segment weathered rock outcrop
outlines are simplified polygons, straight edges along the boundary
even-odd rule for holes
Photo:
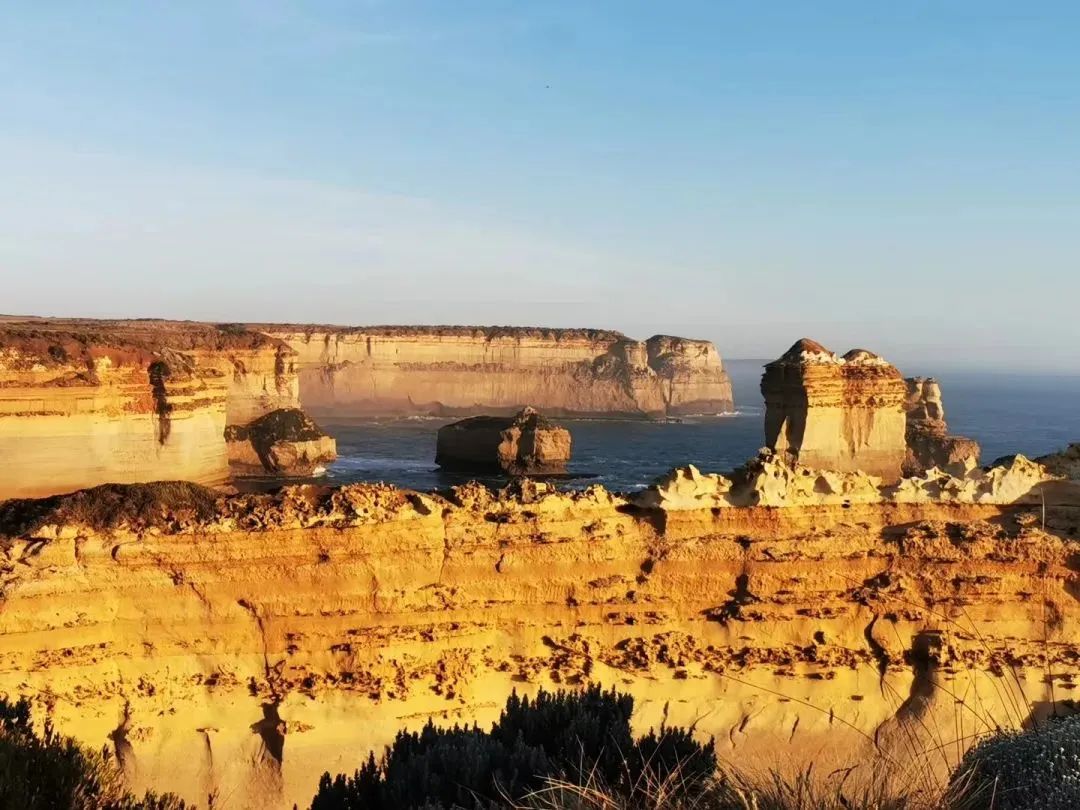
[[[815,469],[791,462],[790,457],[765,451],[729,476],[702,473],[694,466],[676,469],[646,489],[632,496],[632,502],[643,508],[671,511],[711,508],[846,506],[857,504],[875,504],[940,503],[1005,505],[1042,503],[1045,491],[1063,477],[1019,454],[1000,466],[987,469],[972,468],[954,474],[934,468],[891,484],[884,484],[881,478],[861,472],[845,472]]]
[[[907,453],[904,464],[904,475],[911,475],[934,467],[955,472],[968,471],[978,466],[981,449],[976,441],[967,437],[949,435],[939,382],[930,378],[917,377],[906,379],[907,395],[905,406],[907,421],[906,433]]]
[[[796,343],[779,359],[767,365],[761,385],[766,407],[765,428],[767,446],[777,452],[789,454],[805,466],[843,471],[863,471],[889,482],[899,479],[906,454],[904,402],[907,388],[899,371],[877,355],[864,350],[853,350],[840,357],[812,340],[804,339]]]
[[[1039,457],[1035,461],[1043,465],[1053,473],[1072,480],[1080,480],[1080,444],[1072,443],[1065,450]]]
[[[564,474],[571,456],[572,438],[568,430],[545,419],[535,409],[525,408],[513,417],[481,416],[473,417],[444,426],[438,430],[436,463],[447,470],[500,473],[514,476]]]
[[[312,414],[356,414],[509,415],[530,404],[553,416],[571,415],[657,417],[679,414],[723,413],[733,409],[731,383],[711,342],[660,336],[639,343],[617,332],[599,330],[457,327],[295,327],[264,325],[256,327],[288,344],[297,353],[302,403]]]
[[[442,496],[373,485],[286,488],[281,493],[222,497],[190,484],[107,487],[76,495],[0,506],[0,693],[28,695],[58,728],[97,748],[124,739],[125,768],[133,780],[223,808],[305,806],[322,771],[349,771],[404,724],[493,720],[510,691],[599,682],[634,693],[641,729],[667,721],[714,736],[724,758],[801,766],[829,752],[831,768],[880,754],[893,763],[919,751],[932,752],[923,767],[944,767],[980,732],[1040,715],[1051,700],[1072,696],[1080,677],[1075,641],[1080,630],[1075,517],[1050,499],[1044,528],[1040,508],[984,503],[860,502],[868,484],[843,476],[826,485],[762,464],[758,474],[787,482],[783,504],[819,495],[814,505],[731,507],[709,500],[680,509],[654,509],[597,487],[576,494],[528,481],[497,494],[473,484]],[[772,483],[757,483],[764,500],[780,498]]]
[[[243,475],[277,474],[308,475],[336,459],[336,442],[299,408],[275,410],[244,426],[228,426],[225,431],[229,462],[234,474]]]
[[[223,435],[227,423],[243,423],[268,410],[296,403],[297,381],[289,348],[279,341],[243,328],[147,321],[7,320],[0,323],[0,455],[6,462],[0,470],[0,498],[30,496],[69,491],[104,482],[133,482],[180,478],[203,483],[223,482],[229,472]]]

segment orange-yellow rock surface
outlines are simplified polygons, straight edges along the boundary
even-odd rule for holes
[[[302,405],[313,414],[350,413],[464,415],[483,414],[511,414],[530,404],[550,415],[655,416],[728,412],[733,409],[731,383],[714,346],[710,342],[659,335],[641,343],[616,332],[597,330],[459,327],[295,327],[264,325],[256,327],[285,342],[297,353]]]
[[[502,473],[514,476],[564,474],[571,457],[572,439],[569,430],[546,419],[533,408],[525,408],[513,417],[483,416],[472,417],[443,426],[438,430],[435,462],[445,469]]]
[[[766,409],[765,423],[766,445],[777,452],[789,454],[805,466],[845,471],[861,470],[889,481],[899,480],[906,453],[906,386],[900,371],[877,355],[864,350],[853,350],[841,357],[812,340],[804,339],[794,344],[781,358],[768,364],[761,383]]]
[[[836,766],[875,753],[898,759],[949,742],[943,761],[995,723],[1016,723],[1075,691],[1080,664],[1075,486],[1024,460],[970,482],[936,473],[906,485],[838,473],[823,476],[764,456],[733,480],[686,470],[631,499],[599,488],[568,494],[529,481],[498,495],[474,484],[440,496],[377,485],[287,488],[278,494],[222,496],[186,483],[108,487],[50,500],[0,504],[0,693],[28,695],[62,732],[117,749],[133,781],[221,807],[284,808],[308,801],[323,770],[349,771],[399,729],[428,721],[492,721],[511,690],[599,681],[634,693],[641,728],[667,721],[715,736],[722,758]],[[956,493],[947,503],[903,495],[929,488]],[[732,492],[759,505],[732,506]]]
[[[530,403],[556,414],[655,416],[728,411],[733,407],[730,382],[712,343],[661,336],[640,343],[610,331],[500,328],[398,327],[355,329],[153,321],[111,321],[0,317],[0,459],[0,498],[49,495],[104,483],[179,479],[214,484],[227,480],[230,454],[223,437],[226,426],[243,427],[274,410],[302,407],[318,413],[512,413]],[[316,444],[289,447],[277,467],[317,466],[334,454],[327,438]],[[243,446],[233,446],[233,462],[252,459]]]
[[[949,434],[942,397],[940,384],[932,378],[915,377],[906,379],[907,397],[905,404],[907,423],[906,431],[907,453],[904,464],[904,472],[909,475],[934,467],[956,471],[969,470],[978,465],[981,449],[977,442],[969,438]]]
[[[148,321],[98,322],[43,320],[0,321],[0,459],[0,498],[51,494],[107,482],[136,482],[172,478],[208,483],[223,482],[229,473],[223,434],[226,424],[244,423],[268,410],[296,403],[297,383],[288,346],[248,329]]]

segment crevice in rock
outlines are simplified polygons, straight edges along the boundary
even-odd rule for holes
[[[174,407],[168,401],[166,382],[171,373],[168,364],[162,360],[158,360],[149,365],[148,373],[156,418],[156,434],[159,444],[164,445],[167,441],[171,432],[171,415]]]
[[[136,761],[133,747],[128,739],[128,735],[131,729],[131,707],[129,702],[125,701],[121,718],[116,728],[110,732],[109,737],[113,744],[116,759],[125,779],[130,782],[136,776]]]
[[[282,696],[278,689],[278,671],[270,664],[269,655],[269,646],[266,631],[263,620],[254,605],[244,599],[239,599],[236,604],[247,611],[254,620],[258,629],[261,642],[264,667],[264,677],[272,699],[275,703],[280,702]]]
[[[883,692],[885,687],[884,681],[891,659],[886,649],[875,639],[873,634],[875,626],[881,617],[875,613],[873,617],[864,629],[863,634],[869,648],[876,662],[879,676],[879,689]]]

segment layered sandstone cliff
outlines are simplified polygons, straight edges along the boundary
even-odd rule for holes
[[[293,327],[266,325],[256,327],[285,342],[297,353],[302,403],[314,414],[421,414],[444,415],[511,414],[530,404],[551,415],[646,416],[723,413],[734,409],[731,385],[715,347],[708,342],[659,335],[641,343],[616,332],[592,330],[450,327]]]
[[[907,453],[904,464],[904,474],[912,474],[934,467],[956,471],[969,470],[978,465],[981,451],[979,444],[972,439],[949,434],[940,385],[935,379],[918,377],[906,379],[907,395],[905,406],[907,422],[906,433]]]
[[[767,446],[778,452],[788,454],[806,466],[844,471],[861,470],[889,481],[898,480],[906,454],[905,384],[900,371],[877,355],[864,350],[853,350],[840,357],[812,340],[804,339],[794,344],[781,358],[767,365],[760,385],[766,406],[765,429]]]
[[[297,382],[288,346],[261,334],[241,328],[148,321],[7,320],[0,324],[0,456],[7,462],[0,470],[0,498],[29,496],[68,491],[105,482],[135,482],[174,478],[214,484],[228,477],[227,456],[223,435],[226,424],[242,424],[269,410],[296,402]]]
[[[932,768],[959,756],[969,740],[995,725],[1019,723],[1074,692],[1080,672],[1074,641],[1080,631],[1075,513],[1056,504],[1076,493],[1025,464],[997,475],[1021,477],[1050,501],[1044,525],[1040,510],[1012,504],[999,484],[994,502],[860,501],[867,484],[837,473],[825,493],[815,474],[773,466],[753,488],[773,504],[738,508],[712,496],[673,508],[603,491],[565,493],[529,482],[499,494],[471,485],[442,496],[371,485],[289,488],[278,494],[220,497],[192,485],[114,487],[46,501],[0,505],[5,563],[0,581],[0,692],[29,695],[60,729],[94,746],[114,747],[135,784],[174,790],[214,808],[305,806],[322,771],[349,771],[399,729],[437,720],[491,721],[511,690],[602,681],[636,695],[640,728],[666,721],[715,736],[723,758],[832,768],[879,753],[893,763],[927,750]]]

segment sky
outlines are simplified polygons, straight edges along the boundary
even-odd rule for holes
[[[0,314],[359,324],[419,323],[603,327],[643,338],[658,332],[712,339],[725,357],[775,357],[801,336],[812,337],[838,351],[865,346],[900,364],[1080,373],[1080,5],[1063,3],[913,2],[566,2],[193,0],[181,3],[55,1],[0,6]]]

